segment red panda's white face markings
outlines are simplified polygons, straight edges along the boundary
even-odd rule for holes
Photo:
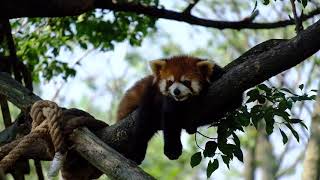
[[[154,82],[158,84],[159,90],[162,94],[166,96],[170,96],[177,101],[182,101],[186,100],[190,97],[195,95],[199,95],[205,84],[207,84],[212,71],[213,66],[210,62],[199,59],[186,56],[181,56],[179,57],[174,57],[169,59],[161,60],[155,60],[150,62],[151,68],[155,77]]]

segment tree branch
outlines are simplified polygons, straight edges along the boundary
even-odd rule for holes
[[[137,164],[127,159],[120,154],[116,151],[108,146],[93,134],[86,128],[80,128],[75,131],[69,138],[73,141],[75,150],[80,153],[80,155],[90,162],[100,170],[110,177],[112,179],[121,179],[125,180],[135,178],[133,179],[150,180],[154,180],[154,178],[146,173],[137,166]]]
[[[290,25],[294,25],[296,21],[292,20],[284,20],[276,22],[268,23],[254,23],[245,19],[241,21],[222,21],[210,20],[197,17],[189,14],[185,14],[178,12],[164,9],[160,9],[156,7],[152,6],[146,6],[137,4],[129,3],[113,3],[112,1],[96,0],[95,8],[109,9],[114,11],[133,12],[140,14],[144,14],[151,17],[157,18],[161,18],[179,21],[185,22],[190,24],[221,29],[267,29],[283,27]],[[307,20],[315,15],[320,14],[320,8],[312,11],[308,15],[304,16],[301,20]],[[312,14],[312,16],[309,15]]]
[[[194,7],[199,1],[200,0],[193,0],[195,1],[191,2],[183,12],[185,14],[191,14],[191,11]]]
[[[296,26],[295,29],[298,34],[303,28],[302,22],[300,18],[297,13],[296,5],[295,4],[295,0],[290,0],[292,8],[292,10]],[[303,11],[302,10],[301,16],[303,15]]]
[[[202,108],[197,109],[190,115],[195,121],[198,126],[210,123],[214,120],[210,115],[213,111],[216,111],[220,106],[224,106],[231,102],[233,98],[245,90],[254,86],[281,72],[298,64],[317,52],[320,48],[320,20],[309,27],[290,40],[279,40],[276,46],[271,47],[265,44],[254,47],[238,59],[234,66],[230,66],[226,73],[221,78],[212,84],[205,98],[204,103],[198,106]],[[113,125],[94,132],[100,139],[114,149],[124,155],[128,154],[128,147],[135,135],[133,130],[135,124],[136,112],[133,112],[125,119]],[[33,104],[39,97],[33,94],[11,78],[3,73],[0,73],[0,94],[7,96],[10,101],[21,109],[25,109]],[[81,152],[90,157],[89,151],[90,147],[84,144],[81,147],[88,150]],[[42,159],[41,155],[33,151],[32,156],[36,159]],[[266,51],[261,51],[261,47],[268,47]],[[274,43],[278,40],[268,42]],[[79,142],[72,141],[76,144]],[[30,158],[30,153],[27,157]]]
[[[115,3],[110,0],[60,0],[49,0],[45,1],[37,0],[26,1],[18,0],[4,0],[0,7],[0,17],[12,18],[27,17],[59,17],[79,15],[97,8],[104,9],[108,9],[113,11],[132,12],[139,14],[143,14],[155,18],[160,18],[184,22],[195,25],[220,29],[268,29],[284,27],[295,24],[295,21],[292,19],[273,22],[256,23],[252,22],[256,15],[244,19],[240,21],[226,21],[212,20],[201,18],[194,16],[189,13],[178,12],[161,8],[154,6],[147,6],[139,4],[127,3]],[[320,14],[320,8],[316,8],[308,14],[301,17],[301,22]]]

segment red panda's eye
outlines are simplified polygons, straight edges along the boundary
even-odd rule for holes
[[[183,80],[182,83],[187,86],[191,86],[191,81],[189,80]]]
[[[173,83],[173,81],[171,80],[169,80],[167,81],[168,85],[172,85]]]

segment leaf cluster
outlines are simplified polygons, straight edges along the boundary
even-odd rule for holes
[[[116,12],[105,10],[95,10],[76,17],[42,18],[30,18],[16,19],[11,21],[14,39],[16,44],[18,57],[24,62],[33,73],[34,80],[38,80],[42,75],[47,81],[53,77],[61,74],[64,79],[75,75],[75,70],[67,64],[68,60],[62,55],[62,52],[73,52],[78,48],[85,49],[94,49],[98,51],[108,51],[114,48],[115,43],[120,42],[127,41],[134,46],[139,46],[144,38],[150,31],[155,29],[155,23],[156,19],[139,14],[124,12]],[[148,5],[158,5],[158,0],[144,0],[138,2]]]
[[[235,131],[240,131],[245,132],[244,128],[248,126],[253,126],[258,129],[259,128],[259,124],[263,122],[267,135],[271,135],[276,128],[278,128],[283,138],[283,144],[287,143],[288,138],[285,132],[280,128],[287,128],[299,142],[299,133],[294,129],[293,125],[298,124],[307,129],[307,127],[301,119],[293,118],[291,112],[293,106],[300,102],[315,100],[316,95],[311,95],[317,90],[312,90],[307,93],[303,92],[304,84],[300,85],[299,88],[301,93],[297,94],[286,88],[277,89],[273,87],[269,87],[264,84],[260,84],[246,93],[247,99],[245,104],[233,112],[228,113],[225,117],[221,119],[219,124],[217,127],[217,138],[212,138],[207,142],[203,151],[195,153],[191,158],[190,166],[194,167],[199,164],[203,158],[210,158],[207,167],[207,177],[210,177],[213,172],[219,167],[219,158],[229,169],[229,163],[235,156],[239,161],[243,162],[243,155],[239,138]]]

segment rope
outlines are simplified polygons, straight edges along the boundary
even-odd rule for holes
[[[15,146],[0,162],[0,168],[5,171],[12,166],[27,149],[31,145],[40,138],[46,139],[46,137],[50,137],[55,149],[56,154],[64,154],[67,150],[66,146],[64,142],[64,137],[62,136],[62,132],[60,128],[59,123],[62,117],[62,109],[58,107],[56,103],[49,101],[44,100],[40,100],[33,104],[32,109],[31,107],[30,115],[32,119],[32,127],[30,133],[19,140],[14,142],[10,144],[11,147]],[[0,155],[3,150],[1,146]]]

